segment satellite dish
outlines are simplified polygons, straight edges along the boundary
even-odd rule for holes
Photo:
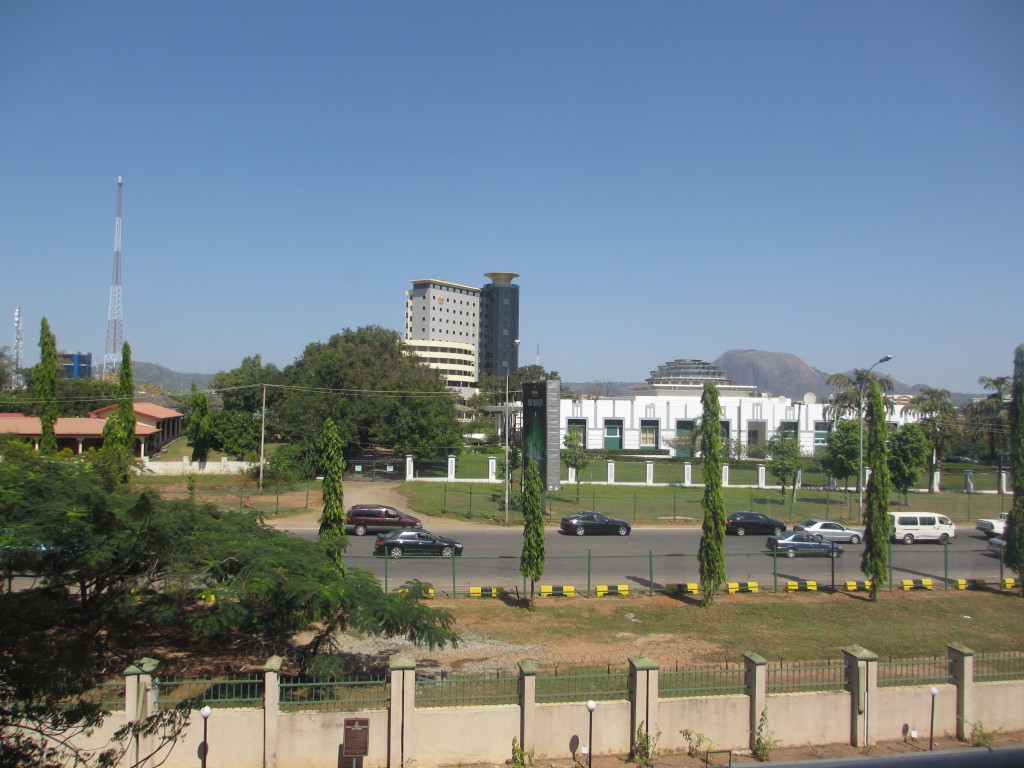
[[[789,401],[789,400],[790,399],[783,395],[778,395],[777,399],[779,403],[784,404]]]
[[[803,396],[803,400],[807,405],[811,405],[816,403],[816,395],[812,392],[808,392]]]

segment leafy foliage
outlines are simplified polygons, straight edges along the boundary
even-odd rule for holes
[[[534,582],[542,577],[545,565],[545,551],[542,490],[542,485],[537,463],[534,459],[527,459],[522,497],[522,509],[524,520],[523,545],[520,558],[520,573],[531,580],[531,601],[534,593]]]
[[[793,497],[795,500],[797,479],[805,464],[799,445],[796,439],[777,434],[770,438],[765,447],[767,461],[766,465],[768,472],[780,481],[780,490],[784,497],[787,486],[792,488]]]
[[[191,459],[197,462],[205,462],[214,446],[215,438],[215,423],[206,393],[197,390],[194,384],[186,405],[187,421],[185,428],[185,435],[193,449]]]
[[[977,380],[990,395],[981,401],[970,404],[967,410],[971,420],[971,432],[977,437],[986,440],[989,458],[993,460],[999,459],[1010,453],[1009,406],[1011,395],[1012,377],[1007,376],[999,377],[981,377]]]
[[[699,428],[699,439],[703,474],[705,482],[702,506],[704,517],[698,555],[701,590],[704,596],[703,603],[707,607],[713,603],[719,587],[726,580],[724,546],[726,518],[722,486],[722,464],[721,409],[718,389],[712,382],[705,382],[702,398],[703,412]]]
[[[127,458],[134,458],[136,454],[136,415],[134,409],[134,387],[131,360],[131,349],[126,341],[122,347],[122,359],[119,369],[117,408],[109,416],[103,430],[103,444],[104,450],[116,452]]]
[[[861,561],[862,571],[871,582],[870,599],[876,601],[879,588],[885,584],[890,524],[888,516],[888,507],[891,485],[887,456],[887,442],[886,413],[880,389],[877,383],[871,381],[868,391],[866,418],[866,460],[872,470],[865,495],[865,525],[864,548]]]
[[[319,538],[323,540],[345,540],[345,522],[344,497],[342,475],[345,463],[341,450],[341,444],[335,423],[328,417],[324,423],[321,450],[321,461],[324,473],[323,488],[323,513],[320,521]]]
[[[930,446],[921,428],[915,424],[907,424],[901,426],[891,437],[889,443],[888,461],[893,487],[903,491],[906,498],[911,486],[916,483],[921,472],[927,468]]]
[[[581,475],[590,462],[589,454],[583,444],[582,433],[578,426],[573,426],[568,430],[564,439],[564,447],[561,452],[561,460],[568,467],[576,471],[576,501],[579,502],[580,494]]]
[[[1021,593],[1024,597],[1024,343],[1015,350],[1010,408],[1009,412],[1010,430],[1011,469],[1013,500],[1006,527],[1005,561],[1017,576],[1018,580],[1021,584]]]
[[[40,346],[40,360],[34,371],[35,394],[38,399],[38,414],[40,419],[41,433],[38,450],[45,454],[55,454],[57,450],[57,443],[54,426],[57,417],[56,396],[57,362],[56,339],[50,328],[48,321],[45,317],[41,320]]]
[[[836,422],[833,430],[829,432],[826,438],[826,447],[820,459],[822,468],[834,477],[843,481],[844,487],[848,487],[848,478],[857,474],[859,465],[860,437],[860,423],[856,420],[844,419]]]
[[[921,387],[921,394],[914,397],[908,408],[919,415],[919,425],[932,446],[930,470],[935,471],[939,464],[941,457],[959,436],[961,429],[957,416],[957,411],[948,390],[925,387]]]

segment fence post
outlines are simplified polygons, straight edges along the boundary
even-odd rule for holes
[[[766,484],[766,467],[762,464],[757,465],[757,488],[761,489],[765,488]]]
[[[723,487],[729,487],[729,472],[730,468],[728,464],[722,464],[722,483]]]
[[[645,484],[649,486],[653,485],[654,481],[654,462],[645,462]]]
[[[683,486],[690,486],[692,483],[692,468],[693,466],[691,462],[684,462],[683,467]]]
[[[158,694],[153,675],[159,664],[158,660],[146,657],[126,668],[125,673],[125,717],[127,721],[141,722],[158,710]],[[132,764],[138,763],[147,755],[153,753],[153,735],[136,735],[127,749]]]
[[[402,654],[394,654],[389,661],[391,692],[388,743],[387,768],[402,768],[415,758],[414,742],[415,692],[415,658]]]
[[[638,729],[643,723],[645,734],[658,733],[659,671],[658,664],[650,658],[639,656],[629,657],[629,683],[628,687],[631,713],[630,742],[631,751],[636,747],[635,740]]]
[[[488,456],[488,482],[496,482],[496,472],[497,458],[493,456]]]
[[[607,461],[606,480],[609,485],[615,483],[615,463],[612,459]]]
[[[406,479],[410,480],[414,479],[415,475],[414,464],[414,460],[412,455],[405,455],[405,471]]]
[[[957,690],[956,697],[956,735],[959,740],[964,740],[968,738],[974,717],[974,695],[975,691],[974,674],[974,651],[959,643],[952,643],[947,645],[947,656],[950,662],[951,678]]]
[[[767,660],[754,652],[744,652],[745,670],[745,681],[746,691],[749,701],[748,726],[749,733],[748,748],[754,749],[759,719],[766,706],[767,677],[766,672]]]
[[[877,690],[878,656],[860,646],[854,646],[843,649],[846,668],[846,688],[851,694],[850,706],[851,720],[850,742],[852,746],[859,747],[867,746],[874,743],[874,737],[870,726],[871,714],[870,703]]]
[[[519,661],[519,693],[520,715],[520,745],[524,752],[529,753],[534,751],[535,735],[536,697],[536,678],[537,670],[535,664],[528,660]]]
[[[281,657],[275,655],[269,658],[264,667],[264,692],[263,703],[264,731],[264,755],[263,768],[277,768],[278,727],[280,696],[279,680],[282,661]]]
[[[449,455],[447,458],[447,479],[450,481],[454,481],[456,478],[456,457],[453,455]]]

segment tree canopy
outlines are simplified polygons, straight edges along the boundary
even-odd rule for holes
[[[861,560],[862,571],[871,583],[869,592],[871,600],[876,600],[880,587],[885,584],[890,528],[888,508],[891,485],[887,456],[887,443],[886,412],[880,388],[877,382],[870,382],[867,395],[865,457],[872,470],[867,486],[865,501],[865,525],[864,548]]]
[[[849,419],[838,420],[826,438],[826,447],[821,456],[822,467],[834,477],[843,481],[844,487],[848,487],[848,478],[857,475],[860,455],[860,421]]]
[[[722,486],[722,459],[721,410],[718,389],[712,382],[705,382],[702,396],[703,412],[699,428],[699,446],[705,483],[702,504],[704,516],[698,555],[701,588],[704,606],[712,605],[718,589],[726,579],[724,546],[726,518]]]

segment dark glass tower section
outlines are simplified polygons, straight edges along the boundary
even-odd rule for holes
[[[480,374],[486,373],[502,378],[518,369],[519,311],[519,286],[511,282],[518,274],[507,272],[494,272],[485,274],[492,282],[483,286],[480,292],[480,331],[479,335],[480,357]]]

